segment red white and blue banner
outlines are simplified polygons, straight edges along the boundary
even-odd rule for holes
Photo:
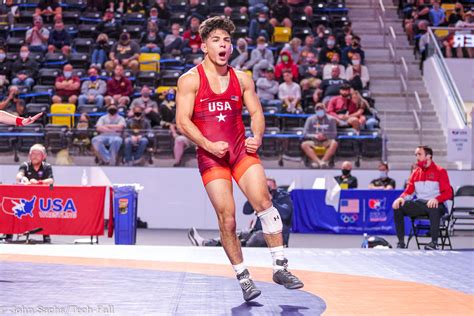
[[[341,190],[338,209],[325,203],[326,190],[292,190],[291,195],[294,205],[294,212],[292,224],[292,231],[300,233],[327,233],[350,234],[396,234],[392,205],[394,200],[399,197],[403,191],[399,190]],[[405,230],[408,235],[410,224],[408,217],[405,220]]]
[[[43,185],[0,185],[0,233],[9,234],[20,234],[38,228],[43,228],[40,234],[61,235],[104,235],[104,211],[106,191],[106,186],[57,186],[51,187]]]

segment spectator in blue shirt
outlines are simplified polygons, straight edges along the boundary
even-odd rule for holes
[[[54,26],[54,30],[50,34],[48,41],[48,52],[53,54],[56,50],[60,50],[66,56],[68,56],[71,50],[71,41],[72,43],[71,37],[65,29],[63,21],[57,21]]]
[[[444,23],[446,18],[444,9],[440,7],[440,1],[438,0],[433,0],[432,3],[432,8],[430,9],[429,16],[430,21],[432,25],[436,27]]]

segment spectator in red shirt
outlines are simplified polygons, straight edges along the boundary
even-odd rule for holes
[[[432,241],[425,246],[425,250],[437,250],[437,243],[439,235],[440,218],[448,211],[444,204],[447,200],[451,199],[453,194],[447,171],[433,162],[433,150],[427,146],[419,146],[415,152],[417,163],[417,167],[411,174],[406,188],[399,198],[393,202],[394,215],[398,241],[397,248],[405,248],[404,237],[405,233],[404,226],[404,216],[413,216],[428,215],[430,222],[430,229]],[[412,199],[415,194],[417,199]]]
[[[328,114],[335,118],[339,127],[345,127],[349,126],[359,132],[361,128],[365,123],[364,108],[358,108],[357,104],[352,101],[351,96],[351,87],[347,84],[343,84],[340,89],[340,95],[332,98],[329,102],[327,106],[327,110]]]
[[[201,51],[200,47],[202,42],[201,38],[199,34],[199,28],[200,22],[199,18],[196,17],[192,17],[190,21],[190,28],[186,31],[183,34],[184,45],[183,50],[182,50],[184,54],[195,53],[200,53]]]
[[[286,51],[282,51],[280,54],[280,59],[281,61],[276,65],[275,70],[275,76],[277,80],[280,80],[285,69],[291,72],[295,81],[297,81],[299,73],[298,72],[298,68],[296,64],[294,63],[292,58],[290,52]]]
[[[129,79],[124,76],[124,69],[122,65],[117,65],[114,70],[114,76],[107,81],[107,94],[105,98],[106,108],[113,104],[122,109],[126,108],[126,107],[130,101],[130,97],[133,92],[132,85]]]
[[[73,66],[70,64],[66,64],[63,69],[63,74],[56,78],[55,84],[56,94],[52,99],[53,103],[60,103],[67,102],[73,104],[77,103],[78,96],[80,92],[80,84],[81,86],[80,77],[73,75]]]

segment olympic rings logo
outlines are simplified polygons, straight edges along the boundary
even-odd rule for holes
[[[356,214],[351,215],[341,214],[341,220],[346,224],[354,224],[358,219],[358,215]]]

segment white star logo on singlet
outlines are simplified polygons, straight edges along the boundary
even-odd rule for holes
[[[216,117],[218,120],[218,122],[222,122],[221,121],[225,122],[226,115],[224,115],[221,113],[217,116]]]

